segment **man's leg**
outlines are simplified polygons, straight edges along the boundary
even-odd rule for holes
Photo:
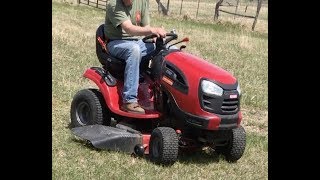
[[[137,103],[137,99],[139,80],[139,67],[141,60],[141,56],[142,58],[140,47],[137,43],[136,41],[119,40],[115,40],[108,43],[108,48],[112,56],[122,59],[126,61],[126,65],[124,75],[124,85],[122,94],[123,102],[126,107],[128,110],[132,110],[133,112],[144,113],[144,111]]]
[[[155,49],[155,44],[153,43],[145,43],[141,40],[138,40],[137,43],[140,47],[141,51],[141,56],[144,57],[151,54]]]

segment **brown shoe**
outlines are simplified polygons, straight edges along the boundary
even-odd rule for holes
[[[142,108],[141,107],[138,103],[124,103],[121,107],[120,109],[127,112],[137,113],[141,114],[145,114],[145,110]]]

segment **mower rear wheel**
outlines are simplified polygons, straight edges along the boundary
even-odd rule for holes
[[[231,162],[235,162],[241,158],[245,150],[246,142],[246,133],[243,127],[241,125],[239,128],[233,129],[231,131],[231,136],[228,144],[223,152],[223,153],[225,156],[227,161]]]
[[[97,124],[101,124],[105,123],[106,124],[110,123],[110,121],[108,117],[108,113],[104,99],[101,93],[96,89],[83,89],[76,93],[71,104],[71,109],[70,113],[71,117],[71,125],[72,127],[76,127]]]
[[[178,137],[174,129],[173,129],[169,127],[158,127],[153,130],[151,135],[150,142],[149,150],[150,160],[155,163],[157,164],[170,165],[174,163],[177,159],[178,155]]]

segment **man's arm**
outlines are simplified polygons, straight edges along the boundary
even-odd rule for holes
[[[130,20],[125,20],[121,25],[122,29],[127,33],[134,36],[145,36],[149,35],[153,33],[161,37],[165,37],[166,35],[166,31],[162,28],[154,27],[150,27],[149,25],[142,27],[133,25]]]

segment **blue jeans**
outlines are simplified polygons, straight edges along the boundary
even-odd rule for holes
[[[141,40],[136,41],[134,40],[113,40],[108,43],[108,49],[111,55],[120,59],[123,59],[126,63],[124,74],[124,85],[122,94],[122,98],[124,103],[130,103],[137,102],[138,89],[139,83],[139,77],[140,71],[139,69],[142,58],[146,56],[151,54],[155,49],[154,43],[145,43]]]

